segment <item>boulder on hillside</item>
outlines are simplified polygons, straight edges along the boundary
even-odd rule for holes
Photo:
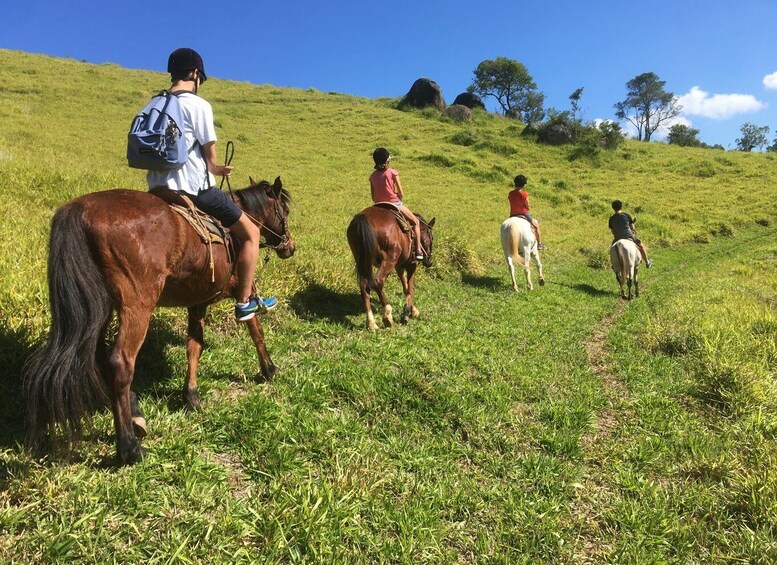
[[[410,89],[403,99],[402,104],[417,108],[424,108],[429,106],[433,106],[441,110],[445,110],[446,104],[439,86],[436,82],[428,78],[420,78],[415,81]]]
[[[567,124],[561,123],[552,123],[548,124],[543,124],[537,132],[537,140],[542,143],[553,145],[561,145],[571,143],[573,140],[573,131]]]
[[[449,106],[444,110],[445,114],[455,121],[464,121],[470,119],[472,114],[470,109],[466,106],[459,104],[454,104]]]
[[[458,95],[454,101],[452,105],[461,105],[465,106],[470,109],[480,108],[485,110],[485,106],[481,98],[476,94],[468,92],[465,92]]]

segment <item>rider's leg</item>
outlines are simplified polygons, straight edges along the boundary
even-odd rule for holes
[[[423,255],[423,250],[421,244],[420,225],[417,219],[413,213],[404,205],[399,209],[404,216],[408,221],[414,231],[415,237],[415,251],[416,255]]]
[[[535,219],[533,219],[531,224],[536,236],[538,246],[542,245],[541,238],[541,234],[538,221]]]
[[[236,293],[236,298],[239,303],[243,303],[247,302],[251,293],[254,275],[256,269],[258,258],[260,238],[260,233],[258,228],[244,212],[235,224],[228,228],[241,240],[242,244],[237,259],[237,271],[238,285]]]
[[[648,258],[646,249],[643,244],[644,243],[640,242],[636,244],[643,259],[643,260],[648,268],[650,267],[651,262]]]

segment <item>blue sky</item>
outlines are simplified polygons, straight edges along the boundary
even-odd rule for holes
[[[625,82],[643,72],[655,72],[685,107],[680,120],[700,130],[700,140],[732,149],[744,122],[770,127],[769,141],[777,136],[777,0],[524,0],[460,1],[352,0],[317,2],[308,0],[207,2],[200,0],[172,2],[138,0],[131,2],[68,0],[11,0],[4,7],[0,33],[0,47],[125,67],[164,71],[168,53],[179,46],[191,46],[202,54],[209,77],[372,97],[402,97],[418,77],[430,77],[440,85],[448,104],[472,82],[473,71],[481,61],[502,56],[523,62],[546,97],[546,106],[569,110],[569,94],[583,86],[582,106],[586,120],[614,119],[613,105],[626,97]]]

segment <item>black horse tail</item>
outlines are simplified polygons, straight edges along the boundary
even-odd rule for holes
[[[370,288],[375,288],[375,282],[372,267],[378,246],[376,238],[368,219],[362,214],[356,214],[350,224],[347,231],[347,236],[355,258],[357,275],[362,279],[365,279]]]
[[[25,364],[23,382],[27,408],[27,420],[26,443],[29,450],[37,450],[42,447],[43,441],[56,426],[69,433],[69,442],[74,443],[81,434],[81,420],[86,413],[98,400],[104,404],[108,402],[106,386],[97,354],[98,348],[103,346],[104,333],[112,311],[112,303],[100,271],[91,253],[83,220],[83,208],[73,202],[60,208],[53,217],[49,245],[48,276],[51,328],[46,340]]]

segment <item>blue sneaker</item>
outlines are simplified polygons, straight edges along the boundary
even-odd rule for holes
[[[277,304],[277,298],[273,297],[269,297],[265,299],[257,296],[250,296],[248,302],[243,304],[239,303],[235,305],[235,314],[236,320],[240,322],[247,321],[253,318],[257,312],[264,313],[274,308]]]

